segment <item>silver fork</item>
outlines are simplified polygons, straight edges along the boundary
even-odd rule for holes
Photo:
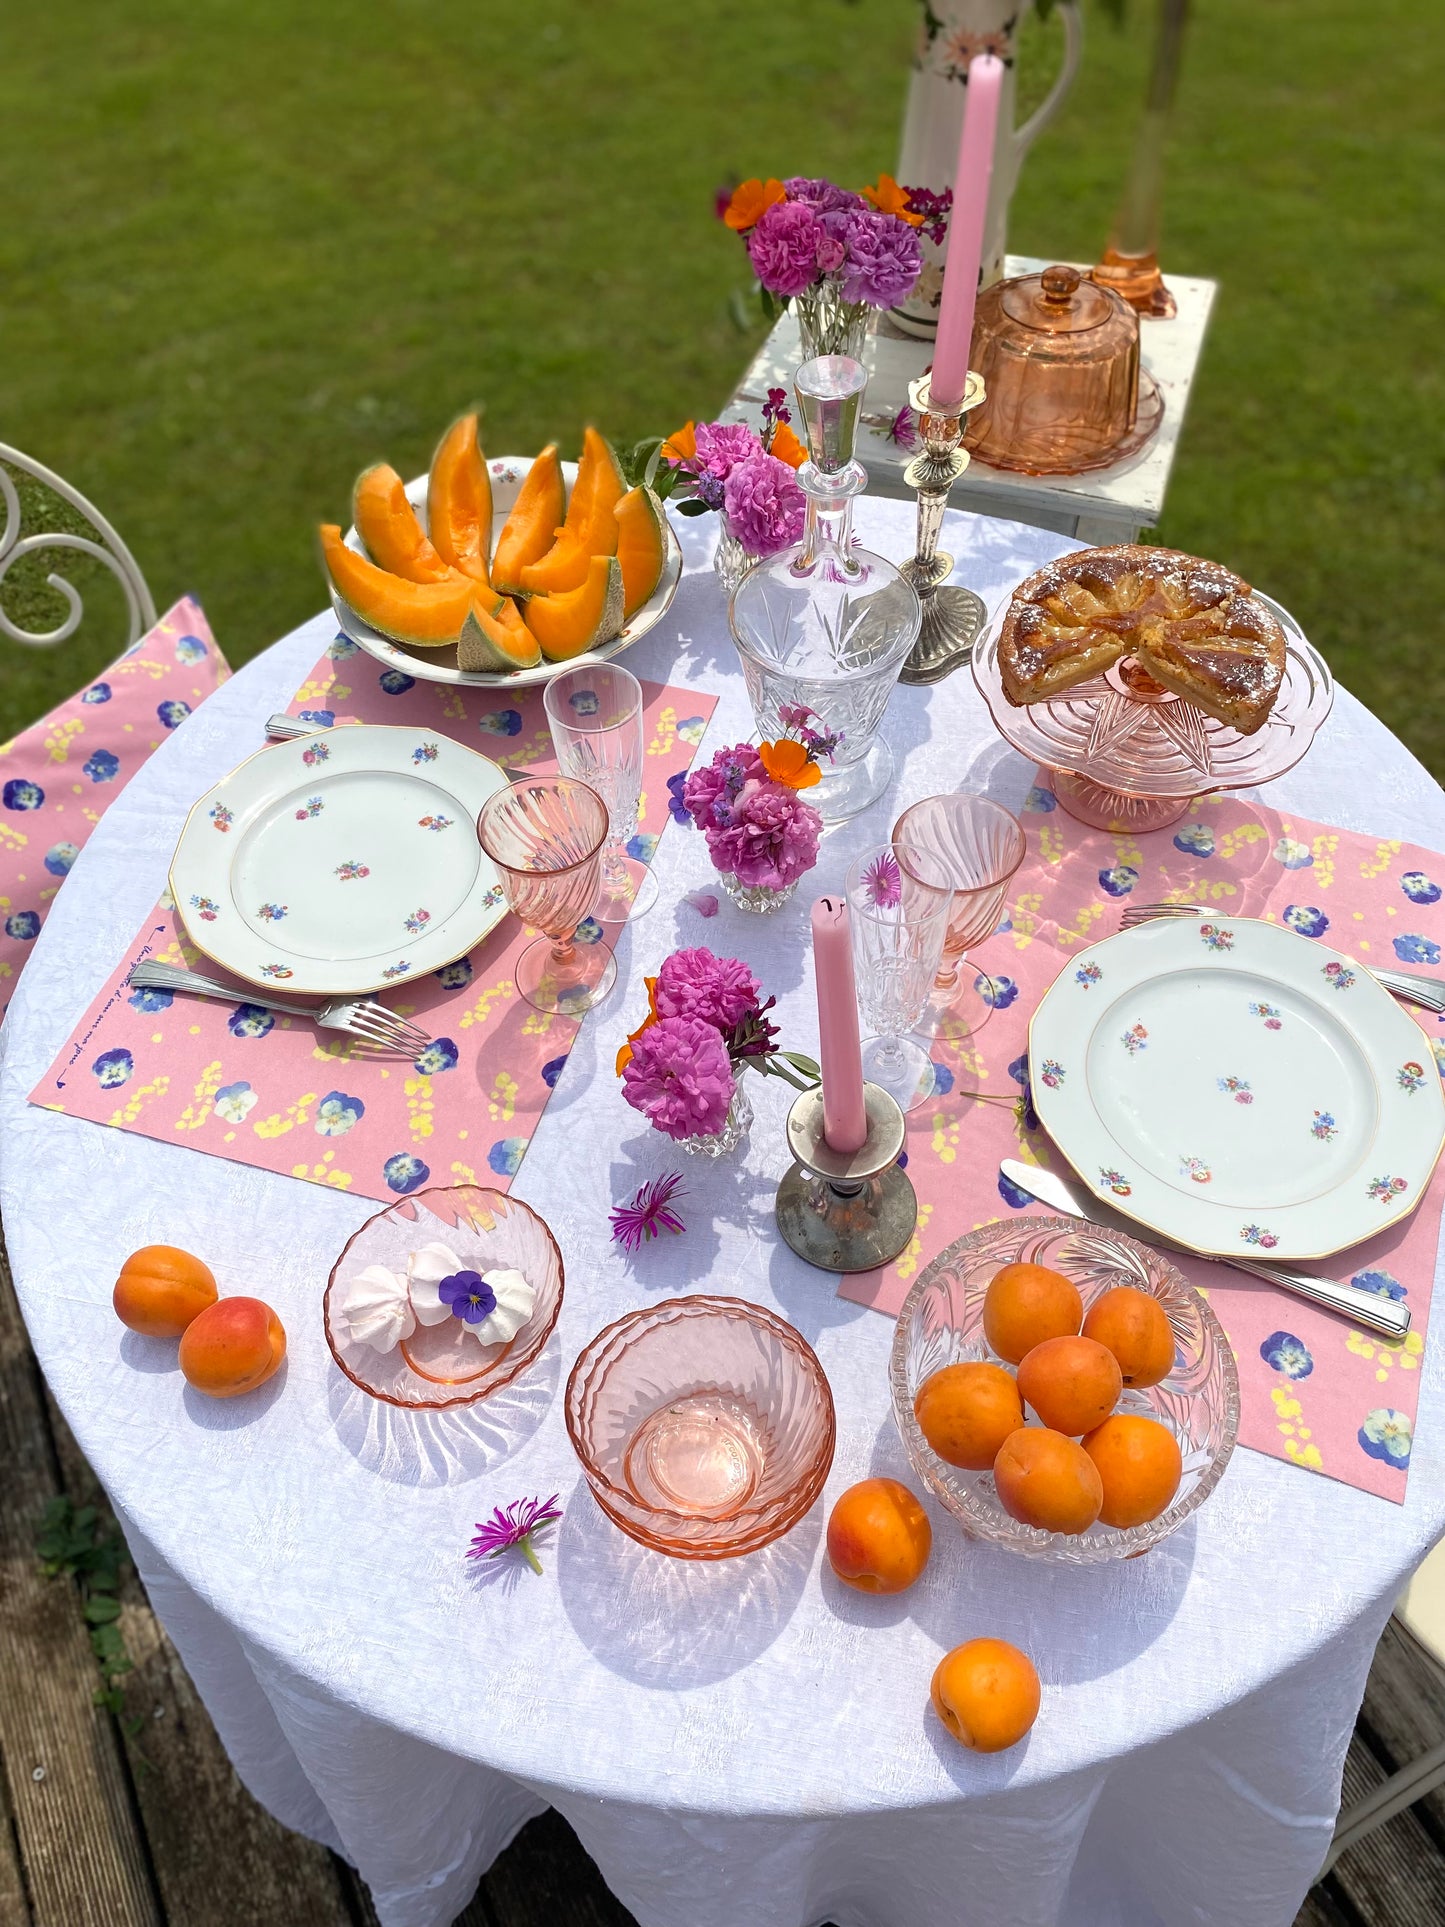
[[[429,1035],[387,1008],[366,1000],[334,1000],[317,1007],[261,995],[248,988],[241,990],[185,969],[156,962],[142,962],[133,969],[127,981],[131,987],[174,990],[235,1004],[244,1003],[307,1019],[321,1028],[335,1029],[358,1037],[375,1047],[393,1050],[414,1056],[432,1041]]]
[[[1439,1014],[1445,1014],[1445,980],[1418,973],[1400,971],[1371,965],[1367,967],[1375,978],[1396,997]],[[1126,906],[1121,917],[1121,928],[1134,928],[1150,921],[1187,916],[1227,916],[1228,912],[1214,906],[1190,903],[1158,902]]]

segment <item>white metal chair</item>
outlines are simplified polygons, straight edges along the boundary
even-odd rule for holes
[[[25,555],[54,548],[84,555],[106,566],[118,580],[126,599],[129,627],[128,644],[135,642],[156,624],[155,604],[139,566],[117,532],[87,499],[57,474],[12,447],[0,443],[0,504],[4,518],[0,528],[0,584],[13,563]],[[64,530],[42,530],[22,534],[22,508],[12,469],[43,485],[82,516],[95,537]],[[52,572],[46,578],[50,586],[67,601],[69,611],[59,627],[36,633],[22,628],[0,606],[0,636],[30,647],[52,647],[73,636],[83,616],[82,597],[68,580]]]
[[[1326,1860],[1318,1877],[1325,1877],[1342,1854],[1377,1827],[1388,1821],[1445,1781],[1445,1738],[1440,1743],[1383,1782],[1362,1800],[1340,1813]],[[1445,1675],[1445,1542],[1440,1543],[1419,1567],[1396,1605],[1395,1615],[1427,1658]]]

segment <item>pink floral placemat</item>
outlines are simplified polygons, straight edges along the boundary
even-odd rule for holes
[[[578,1022],[537,1012],[518,997],[513,980],[515,956],[527,939],[510,916],[468,957],[407,986],[405,998],[388,993],[387,1004],[418,1022],[434,1041],[413,1062],[368,1058],[350,1037],[247,1004],[231,1005],[125,986],[134,963],[146,958],[215,971],[191,946],[168,896],[159,905],[30,1098],[34,1104],[298,1178],[386,1201],[428,1185],[478,1182],[507,1189],[570,1052]],[[555,767],[540,688],[513,691],[449,688],[385,670],[340,637],[303,682],[290,710],[323,726],[358,721],[415,725],[476,746],[506,766],[545,771]],[[649,862],[668,820],[666,779],[689,767],[716,700],[692,691],[644,681],[646,773],[633,856]],[[589,920],[582,934],[603,935]]]
[[[1064,813],[1041,777],[1024,806],[1030,854],[1013,882],[1004,926],[974,956],[977,974],[934,1043],[943,1094],[909,1118],[908,1169],[919,1197],[919,1230],[906,1253],[889,1268],[842,1280],[840,1294],[895,1317],[918,1271],[959,1235],[1004,1216],[1047,1210],[999,1176],[1000,1159],[1012,1157],[1069,1172],[1066,1160],[1037,1125],[1028,1094],[1027,1026],[1043,992],[1075,952],[1117,931],[1124,904],[1176,897],[1208,904],[1217,922],[1244,915],[1274,920],[1369,963],[1417,968],[1438,965],[1445,945],[1445,857],[1407,844],[1329,828],[1243,801],[1205,798],[1176,826],[1137,837],[1090,830]],[[1242,1392],[1241,1443],[1401,1503],[1404,1495],[1445,1188],[1443,1160],[1415,1214],[1379,1237],[1310,1268],[1409,1303],[1413,1328],[1401,1344],[1385,1341],[1290,1295],[1208,1260],[1175,1260],[1208,1296],[1236,1351]],[[1422,1031],[1418,1073],[1445,1075],[1445,1037],[1436,1018],[1416,1011]],[[988,1019],[974,1036],[965,1027],[987,1008]]]

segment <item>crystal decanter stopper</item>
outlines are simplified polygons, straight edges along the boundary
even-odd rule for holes
[[[900,670],[920,630],[919,595],[892,562],[855,544],[852,534],[853,501],[866,487],[867,473],[853,455],[867,373],[856,359],[827,355],[802,364],[795,376],[795,395],[811,459],[797,473],[807,499],[807,522],[802,542],[756,565],[736,589],[729,616],[759,731],[769,741],[787,732],[783,709],[805,707],[818,719],[810,725],[817,735],[838,738],[831,758],[822,758],[823,780],[806,795],[827,822],[851,817],[875,801],[890,781],[893,756],[878,730]]]

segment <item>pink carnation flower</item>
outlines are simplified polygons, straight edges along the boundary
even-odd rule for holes
[[[762,445],[757,433],[748,424],[706,423],[697,425],[695,431],[696,458],[694,465],[698,473],[724,480],[735,465],[763,452]]]
[[[730,823],[707,829],[707,842],[713,862],[721,873],[734,873],[745,887],[787,888],[815,864],[823,819],[795,790],[766,780],[746,784],[732,807]]]
[[[734,1092],[734,1080],[728,1052],[718,1029],[698,1017],[664,1017],[637,1036],[632,1045],[632,1055],[623,1072],[623,1094],[627,1102],[646,1117],[654,1127],[676,1140],[695,1135],[716,1135],[724,1127]]]
[[[751,745],[741,744],[719,750],[709,763],[689,772],[683,787],[683,804],[699,828],[711,830],[731,821],[732,806],[749,780],[764,780],[765,772],[757,752]]]
[[[750,554],[761,558],[775,554],[801,540],[806,519],[806,498],[793,470],[778,458],[761,453],[736,465],[728,475],[724,492],[724,504],[729,530]]]
[[[842,294],[849,303],[861,302],[880,309],[894,306],[910,293],[921,273],[923,256],[913,227],[895,216],[867,209],[850,215],[846,223],[847,260],[843,270]]]
[[[697,1017],[724,1032],[731,1029],[760,1004],[761,990],[746,964],[735,958],[719,958],[705,946],[674,951],[663,963],[656,983],[655,1000],[659,1017]]]
[[[754,270],[763,286],[776,297],[787,299],[809,287],[818,275],[818,251],[824,232],[815,210],[804,202],[787,200],[770,205],[747,238],[747,249]]]

